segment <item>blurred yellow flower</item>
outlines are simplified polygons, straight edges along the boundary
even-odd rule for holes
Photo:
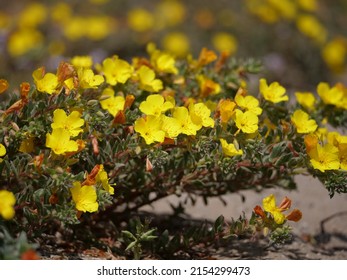
[[[344,93],[342,89],[338,87],[330,87],[328,83],[322,82],[320,82],[317,87],[317,92],[320,97],[325,104],[329,104],[333,105],[338,106],[340,105],[344,96]]]
[[[43,36],[40,31],[37,30],[33,28],[21,28],[11,33],[8,39],[7,48],[10,55],[14,57],[20,56],[25,54],[32,50],[36,49],[41,46],[44,37]]]
[[[16,199],[13,193],[6,190],[0,190],[0,214],[5,220],[9,220],[13,218],[15,214],[14,206],[16,202]]]
[[[296,22],[297,27],[300,32],[318,43],[323,44],[326,40],[327,36],[327,32],[324,26],[319,22],[317,18],[311,15],[307,14],[302,14],[297,17]]]
[[[237,48],[237,42],[236,38],[232,35],[228,33],[224,32],[219,32],[215,34],[214,34],[212,39],[212,43],[215,49],[220,52],[226,52],[230,55],[232,55],[236,52]]]
[[[264,98],[264,99],[273,103],[278,103],[282,101],[287,101],[289,96],[285,95],[286,89],[277,82],[274,82],[269,85],[268,85],[266,80],[262,78],[259,82],[260,84],[259,86],[260,92]]]
[[[178,32],[171,32],[166,35],[162,40],[162,45],[165,50],[174,55],[178,57],[183,57],[187,55],[189,53],[190,49],[190,43],[188,38],[184,33]]]
[[[71,60],[71,64],[78,69],[79,68],[91,68],[93,64],[93,60],[91,56],[74,56]]]
[[[243,151],[241,149],[237,149],[234,144],[230,144],[224,139],[220,139],[220,141],[224,155],[231,157],[241,155],[243,154]]]
[[[155,28],[159,29],[163,29],[163,28],[175,26],[183,22],[185,17],[186,11],[184,4],[178,1],[174,0],[163,0],[165,1],[160,1],[155,8]]]
[[[104,39],[110,35],[111,33],[115,31],[117,26],[117,22],[112,18],[108,16],[93,16],[85,18],[85,23],[88,28],[84,28],[85,36],[91,40],[96,41],[98,41]]]
[[[301,8],[305,10],[310,11],[312,12],[317,10],[318,6],[317,0],[297,0],[298,4]]]
[[[97,195],[94,186],[91,186],[87,185],[81,186],[81,182],[74,182],[72,188],[70,188],[71,194],[72,194],[72,198],[78,211],[87,212],[96,212],[98,209]]]
[[[310,92],[295,92],[295,95],[298,103],[305,108],[311,111],[312,111],[315,109],[315,105],[316,99],[314,95]]]
[[[47,17],[48,13],[46,6],[37,2],[33,2],[35,3],[31,3],[25,7],[23,11],[21,11],[18,17],[18,23],[17,21],[18,26],[27,28],[30,27],[34,28],[38,26],[40,24],[44,23]]]
[[[324,46],[322,50],[322,56],[325,62],[328,66],[330,68],[334,71],[337,72],[341,72],[344,68],[346,63],[347,51],[347,39],[343,38],[335,38]]]
[[[129,11],[127,16],[127,20],[129,27],[133,30],[137,32],[143,32],[151,30],[154,26],[155,22],[154,16],[148,11],[142,8],[136,8]]]
[[[318,126],[315,120],[313,119],[309,119],[309,115],[305,112],[301,110],[296,110],[291,117],[291,121],[292,121],[296,128],[297,133],[311,133],[315,132]]]
[[[30,137],[27,137],[29,138],[23,140],[20,145],[19,150],[20,152],[27,153],[31,153],[34,149],[34,139],[36,138],[28,136]]]

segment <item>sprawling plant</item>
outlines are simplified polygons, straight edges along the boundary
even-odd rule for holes
[[[141,255],[143,242],[159,238],[152,250],[158,252],[186,247],[191,243],[222,235],[226,239],[231,236],[249,233],[254,234],[265,228],[270,230],[274,241],[286,239],[290,229],[284,224],[288,220],[299,221],[302,213],[296,209],[286,215],[282,213],[291,207],[291,202],[287,197],[277,207],[273,195],[263,199],[263,209],[257,205],[250,220],[243,217],[229,225],[220,217],[213,227],[204,227],[186,234],[186,239],[159,232],[138,220],[130,218],[132,213],[137,213],[141,207],[168,196],[185,194],[192,201],[201,196],[207,203],[209,198],[248,189],[258,191],[264,188],[280,187],[287,189],[295,189],[294,175],[299,174],[311,174],[324,183],[330,195],[347,192],[347,137],[335,131],[328,131],[327,124],[345,127],[347,116],[347,88],[340,84],[332,86],[321,82],[317,87],[317,94],[306,92],[295,92],[297,102],[290,102],[285,88],[277,82],[270,83],[262,78],[259,82],[259,93],[247,85],[248,75],[259,72],[260,64],[254,61],[237,61],[224,52],[219,57],[212,51],[203,49],[197,59],[176,60],[173,56],[149,45],[149,57],[134,57],[131,63],[116,56],[109,57],[94,66],[90,57],[76,57],[68,62],[61,62],[55,73],[46,72],[43,66],[33,72],[33,83],[23,82],[18,89],[8,93],[1,102],[0,129],[0,204],[1,228],[9,228],[12,233],[24,231],[31,237],[37,236],[54,220],[67,227],[82,222],[97,222],[115,215],[124,217],[127,225],[118,237],[138,259]],[[1,80],[1,91],[6,92],[8,85],[6,80]]]

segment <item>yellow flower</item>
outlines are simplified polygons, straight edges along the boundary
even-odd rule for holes
[[[93,64],[93,60],[91,56],[74,56],[71,60],[71,64],[78,69],[79,68],[91,68]]]
[[[325,104],[329,104],[337,106],[341,103],[344,95],[343,91],[338,87],[334,87],[330,88],[329,84],[325,83],[326,82],[322,82],[318,84],[317,88],[317,92],[318,94]]]
[[[258,116],[255,114],[249,111],[243,112],[242,111],[237,109],[235,115],[235,123],[239,130],[240,130],[245,133],[252,134],[250,133],[255,133],[258,129]]]
[[[92,186],[87,185],[81,186],[81,182],[75,182],[74,181],[73,186],[70,190],[72,195],[72,198],[76,206],[76,209],[83,212],[95,212],[99,209],[98,208],[97,196],[95,188]]]
[[[4,145],[0,143],[0,162],[0,164],[3,160],[1,157],[5,156],[6,154],[6,149]]]
[[[173,108],[174,106],[171,102],[167,101],[164,100],[164,97],[158,94],[153,94],[148,96],[147,96],[146,100],[142,102],[141,103],[139,107],[140,111],[145,114],[148,115],[159,117],[160,115],[168,110]]]
[[[165,133],[165,137],[172,139],[176,138],[181,132],[181,127],[180,123],[176,118],[170,117],[163,115],[161,115],[162,121],[162,129]]]
[[[266,80],[264,79],[260,79],[260,91],[264,98],[264,99],[273,103],[278,103],[282,101],[287,101],[289,96],[285,95],[286,89],[279,84],[278,82],[274,82],[269,85],[268,85]]]
[[[107,110],[111,115],[115,117],[118,113],[120,111],[124,109],[125,103],[125,98],[122,96],[114,96],[115,92],[112,88],[106,88],[102,93],[101,100],[100,101],[101,107],[105,110]]]
[[[318,126],[315,120],[311,119],[309,119],[309,115],[305,112],[301,110],[296,110],[291,117],[291,120],[295,126],[297,131],[297,133],[311,133],[315,132]]]
[[[275,196],[272,194],[267,197],[263,199],[263,204],[264,210],[270,213],[273,217],[275,222],[280,225],[281,224],[283,224],[286,219],[285,215],[282,212],[284,209],[277,207],[276,208],[276,203]]]
[[[214,121],[211,117],[211,112],[209,108],[203,103],[197,103],[195,104],[190,104],[189,108],[189,112],[192,122],[198,127],[198,131],[202,127],[214,127]]]
[[[242,150],[236,148],[234,144],[230,144],[224,139],[220,139],[220,142],[222,146],[223,153],[227,156],[231,157],[244,154]]]
[[[232,55],[236,52],[237,48],[237,41],[235,37],[228,33],[224,32],[219,32],[215,34],[212,39],[212,43],[215,49],[220,52],[226,52],[230,55]]]
[[[137,32],[144,32],[149,30],[153,28],[155,23],[155,20],[152,14],[146,10],[141,8],[137,8],[129,11],[127,17],[127,21],[130,28]]]
[[[163,84],[161,80],[155,78],[155,72],[151,69],[148,67],[144,65],[142,65],[137,71],[137,73],[139,81],[139,87],[144,90],[151,92],[157,92],[163,88]]]
[[[79,86],[83,89],[93,88],[97,88],[98,86],[104,82],[104,77],[100,75],[95,75],[91,69],[81,68],[79,68],[77,72],[78,74],[79,82]]]
[[[15,214],[14,206],[16,202],[16,199],[13,193],[6,190],[0,190],[0,214],[5,220],[9,220],[13,218]]]
[[[114,188],[110,185],[108,181],[109,179],[107,173],[104,169],[104,166],[102,165],[100,165],[100,169],[97,175],[96,176],[96,182],[100,182],[105,190],[110,194],[113,195],[114,193]]]
[[[34,80],[34,82],[38,91],[43,92],[50,94],[54,93],[56,91],[58,84],[58,78],[55,74],[51,73],[46,73],[45,75],[45,71],[44,67],[41,67],[34,71],[32,75]]]
[[[147,145],[151,144],[155,142],[163,142],[165,137],[165,132],[162,130],[161,125],[162,127],[162,122],[161,118],[152,116],[146,116],[148,117],[136,119],[135,123],[134,128],[136,132],[137,132],[144,138]]]
[[[314,95],[312,93],[308,92],[297,92],[295,93],[297,101],[301,106],[302,106],[309,110],[313,111],[315,109],[315,105],[316,99]]]
[[[47,133],[46,136],[46,147],[51,148],[55,154],[60,155],[62,155],[69,152],[76,152],[78,149],[78,145],[75,141],[71,140],[70,139],[70,135],[68,131],[68,130],[62,128],[58,128],[53,130],[51,134]]]
[[[151,63],[155,69],[159,72],[177,74],[178,70],[175,65],[176,63],[175,58],[170,54],[169,53],[158,50],[154,44],[152,43],[151,43],[147,45],[147,51],[148,51],[150,55],[150,59]]]
[[[131,77],[133,73],[133,69],[131,65],[126,61],[118,58],[117,56],[113,56],[112,58],[107,58],[103,61],[102,65],[102,69],[103,73],[106,78],[106,82],[111,85],[113,86],[117,84],[117,83],[121,83],[123,84]]]
[[[71,137],[75,137],[76,136],[84,130],[80,127],[84,125],[84,119],[81,118],[81,113],[77,111],[72,111],[70,115],[67,116],[64,110],[60,109],[56,109],[53,113],[53,122],[51,126],[53,130],[61,128],[67,131]]]
[[[320,170],[321,172],[325,172],[325,170],[335,170],[339,169],[340,165],[339,154],[338,148],[330,144],[327,144],[322,147],[321,145],[317,144],[316,148],[311,150],[309,154],[311,159],[310,160],[311,163],[314,168]]]
[[[176,107],[173,112],[173,118],[174,118],[178,121],[180,128],[180,134],[191,135],[196,135],[196,132],[202,127],[200,127],[193,122],[189,113],[188,109],[186,107],[180,106],[182,107]]]
[[[245,96],[241,93],[237,93],[239,94],[236,94],[235,99],[236,104],[241,108],[251,112],[257,115],[259,115],[262,113],[262,109],[259,107],[259,103],[258,99],[252,96]]]

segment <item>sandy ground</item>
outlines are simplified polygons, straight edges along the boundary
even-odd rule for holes
[[[292,223],[294,238],[293,242],[279,249],[268,247],[264,244],[254,244],[250,245],[249,242],[237,241],[230,245],[230,248],[220,248],[214,252],[214,256],[219,259],[323,259],[342,259],[347,260],[347,194],[336,194],[331,200],[327,191],[319,181],[311,177],[298,176],[296,179],[298,189],[294,191],[288,191],[277,189],[266,190],[259,193],[252,191],[245,191],[241,193],[247,199],[243,203],[240,194],[233,194],[222,197],[227,202],[227,206],[224,206],[219,199],[211,199],[206,207],[202,201],[198,201],[195,206],[188,205],[187,212],[192,218],[214,220],[220,215],[224,215],[225,219],[236,218],[243,212],[249,217],[254,206],[262,203],[262,198],[272,193],[275,195],[279,202],[285,195],[292,199],[292,208],[299,208],[303,213],[303,219],[298,223]],[[170,203],[177,204],[179,200],[175,197],[170,197],[154,203],[151,207],[143,208],[147,211],[154,211],[158,213],[171,213]]]

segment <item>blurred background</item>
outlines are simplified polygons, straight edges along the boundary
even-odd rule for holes
[[[0,77],[8,80],[10,84],[31,80],[32,70],[45,65],[47,70],[54,71],[61,60],[67,60],[76,55],[91,55],[96,63],[107,57],[116,54],[122,58],[130,60],[134,56],[146,55],[146,45],[153,41],[160,49],[164,49],[179,57],[186,57],[190,52],[195,58],[204,46],[217,52],[227,51],[239,59],[253,58],[260,59],[265,67],[262,75],[269,79],[278,81],[285,86],[301,90],[313,90],[320,81],[332,83],[339,82],[347,83],[346,67],[347,57],[347,0],[341,0],[223,0],[210,1],[204,0],[147,0],[79,0],[59,1],[48,0],[34,1],[25,0],[7,1],[2,0],[0,11]]]

